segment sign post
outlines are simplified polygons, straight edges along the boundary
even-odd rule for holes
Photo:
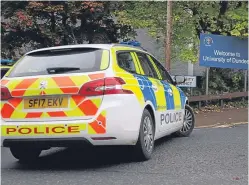
[[[165,66],[168,71],[170,71],[171,55],[171,49],[172,33],[172,3],[174,3],[170,0],[167,0],[167,22],[166,39],[165,54],[165,58],[166,64]]]
[[[206,86],[205,91],[206,89],[206,95],[208,95],[209,91],[208,92],[209,88],[208,90],[209,84],[209,69],[207,66],[206,71]]]
[[[244,72],[244,90],[246,93],[247,89],[247,83],[248,71],[246,69]]]

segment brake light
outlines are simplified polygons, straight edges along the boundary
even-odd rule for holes
[[[1,86],[1,100],[7,100],[11,98],[12,98],[12,97],[7,87]]]
[[[96,90],[97,88],[105,86],[104,85],[104,79],[102,79],[93,81],[87,83],[82,86],[79,92],[80,95],[85,96],[98,96],[103,95],[103,91],[100,91]]]
[[[112,94],[133,94],[133,92],[129,90],[122,89],[122,85],[126,84],[125,83],[125,82],[122,78],[114,77],[108,77],[110,78],[106,78],[89,82],[83,85],[80,90],[79,93],[80,95],[85,96],[96,96]]]

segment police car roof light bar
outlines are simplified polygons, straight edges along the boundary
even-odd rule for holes
[[[13,61],[14,60],[6,59],[1,59],[1,63],[12,63]]]
[[[15,62],[13,60],[9,59],[1,59],[1,65],[11,65]]]
[[[133,41],[121,42],[119,44],[129,45],[140,48],[141,49],[145,51],[148,51],[141,46],[141,45],[142,44],[137,41],[131,40]]]
[[[119,43],[121,44],[130,45],[134,46],[141,47],[141,44],[137,41],[135,41],[131,40],[133,41],[121,42]]]

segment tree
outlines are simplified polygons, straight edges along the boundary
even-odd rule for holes
[[[29,50],[44,47],[48,47],[58,45],[63,45],[81,43],[104,43],[117,42],[119,38],[126,36],[128,32],[132,31],[131,27],[126,25],[121,25],[114,22],[114,19],[110,11],[110,8],[115,8],[115,5],[110,2],[84,1],[30,1],[12,2],[2,1],[2,15],[4,19],[2,21],[2,57],[10,57],[16,54],[11,51],[19,51],[21,56],[23,53],[22,48]]]
[[[173,1],[173,20],[172,51],[172,60],[189,61],[194,63],[198,61],[198,49],[200,33],[207,33],[238,36],[243,37],[248,37],[248,7],[247,9],[248,2],[230,1]],[[123,3],[122,9],[116,12],[118,19],[121,24],[127,24],[132,26],[135,28],[148,28],[150,35],[164,43],[166,34],[166,2],[150,1],[144,2],[127,2]]]
[[[208,33],[221,35],[236,36],[243,38],[248,36],[248,1],[173,1],[173,22],[172,45],[172,52],[171,61],[183,61],[181,62],[190,61],[195,64],[199,59],[199,41],[200,33]],[[116,12],[118,19],[121,24],[127,24],[132,26],[135,28],[147,28],[151,36],[157,39],[163,47],[165,43],[166,29],[166,2],[152,1],[148,1],[144,2],[124,2],[120,12],[120,10]],[[235,70],[227,69],[210,68],[210,89],[216,91],[238,91],[243,89],[243,74],[241,70]],[[164,61],[163,56],[161,61]]]

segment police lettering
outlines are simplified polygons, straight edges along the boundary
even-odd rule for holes
[[[45,127],[41,128],[37,127],[33,127],[29,128],[30,127],[10,128],[6,128],[6,134],[9,135],[14,135],[16,134],[21,135],[36,134],[34,135],[45,134],[75,134],[80,133],[80,131],[79,126],[70,126],[66,127],[60,126],[55,126],[51,127]]]
[[[182,114],[184,113],[180,112],[173,112],[175,113],[170,113],[162,114],[160,115],[161,125],[166,124],[179,122],[183,121],[183,116]]]

